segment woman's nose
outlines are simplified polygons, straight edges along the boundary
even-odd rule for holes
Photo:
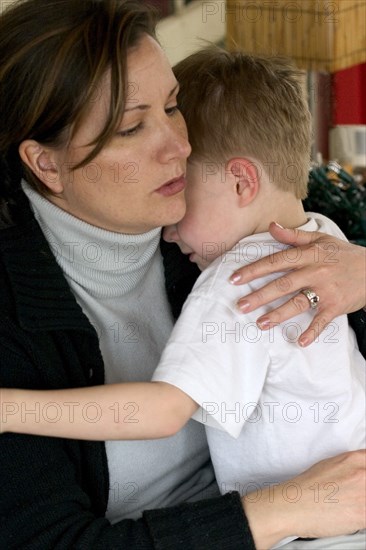
[[[179,238],[179,236],[175,224],[167,226],[163,228],[163,239],[167,242],[178,242]]]
[[[182,160],[186,160],[191,153],[191,147],[188,140],[188,136],[185,124],[183,120],[178,123],[174,122],[169,124],[170,128],[165,134],[165,143],[162,149],[162,160],[166,162],[177,159]]]

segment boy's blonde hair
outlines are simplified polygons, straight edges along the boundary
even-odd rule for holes
[[[263,165],[272,182],[280,189],[293,192],[297,198],[306,198],[311,144],[311,120],[303,85],[303,72],[295,68],[288,59],[254,56],[239,52],[232,53],[215,46],[211,46],[184,59],[173,68],[181,89],[178,98],[179,107],[187,123],[193,158],[219,163],[224,163],[235,156],[256,159]]]

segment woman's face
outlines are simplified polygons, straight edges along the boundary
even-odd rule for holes
[[[50,196],[51,201],[73,215],[91,224],[111,231],[132,234],[142,233],[157,227],[173,223],[182,218],[185,212],[184,190],[185,186],[186,161],[190,151],[184,119],[176,107],[177,83],[165,54],[155,40],[146,35],[128,54],[128,94],[125,113],[116,133],[97,156],[87,165],[74,171],[69,171],[68,166],[78,164],[92,148],[87,145],[103,127],[108,112],[109,98],[108,78],[103,82],[99,93],[93,104],[89,115],[72,140],[71,145],[65,150],[54,151],[62,189],[56,196]]]

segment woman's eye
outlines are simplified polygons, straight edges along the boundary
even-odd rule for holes
[[[178,105],[175,105],[175,106],[165,109],[166,114],[169,116],[171,116],[175,114],[179,109]]]
[[[124,130],[119,131],[118,134],[119,135],[123,137],[127,137],[135,135],[142,127],[142,123],[140,123],[132,128],[131,128]]]
[[[143,128],[143,124],[142,122],[133,127],[123,130],[118,131],[117,134],[122,137],[130,137],[135,135]],[[165,109],[165,113],[169,116],[174,116],[179,110],[178,104],[173,106]]]

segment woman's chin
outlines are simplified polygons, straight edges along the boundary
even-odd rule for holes
[[[166,226],[175,224],[183,218],[186,212],[186,201],[182,192],[181,197],[176,197],[174,202],[172,201],[166,214],[166,221],[161,225]]]

